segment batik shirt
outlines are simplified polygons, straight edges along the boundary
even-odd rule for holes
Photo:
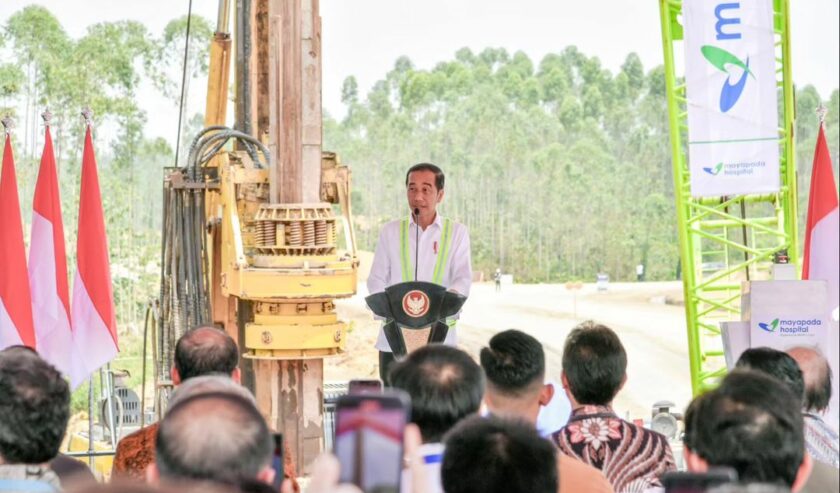
[[[629,493],[642,492],[650,488],[663,486],[659,478],[665,473],[676,470],[674,458],[666,438],[660,434],[620,419],[608,406],[583,406],[573,411],[567,425],[553,434],[552,439],[562,453],[582,461],[600,470],[613,487],[616,493]]]
[[[806,448],[808,452],[814,460],[828,464],[836,468],[840,468],[840,450],[838,433],[833,430],[818,416],[808,413],[804,413],[804,429]]]

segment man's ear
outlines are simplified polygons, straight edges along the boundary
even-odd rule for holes
[[[683,457],[686,468],[689,472],[700,473],[704,473],[708,471],[709,467],[708,462],[704,459],[690,450],[689,448],[684,446],[683,449]]]
[[[155,484],[153,485],[159,484],[160,480],[160,474],[155,462],[151,462],[146,468],[145,473],[146,482],[150,484]]]
[[[806,451],[803,457],[803,460],[798,469],[794,482],[791,486],[791,491],[795,493],[801,491],[807,481],[808,480],[813,469],[813,460],[809,453]]]
[[[241,371],[239,367],[237,367],[232,371],[231,375],[231,379],[238,384],[241,384]]]
[[[437,196],[437,204],[440,204],[444,198],[445,190],[442,189],[438,191]]]
[[[277,473],[271,466],[267,466],[260,471],[257,475],[256,479],[261,482],[269,485],[273,484],[274,479]]]
[[[181,381],[181,377],[176,367],[175,368],[174,364],[170,371],[170,376],[174,386],[176,386],[180,385]]]
[[[620,392],[623,388],[625,385],[627,381],[627,374],[625,373],[622,378],[622,380],[617,392]]]
[[[550,403],[554,396],[555,390],[553,384],[544,384],[540,392],[539,402],[540,406],[546,406]]]

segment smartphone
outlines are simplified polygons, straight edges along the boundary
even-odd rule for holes
[[[713,468],[704,473],[678,472],[670,472],[662,476],[663,485],[665,489],[665,493],[704,493],[713,487],[728,483],[737,481],[737,475],[736,471],[730,468]]]
[[[364,493],[399,493],[403,459],[403,443],[404,429],[410,418],[410,398],[402,391],[390,389],[380,394],[363,393],[340,396],[336,408],[336,435],[334,443],[334,453],[338,458],[341,466],[340,481],[357,485]]]
[[[349,382],[348,387],[348,394],[378,394],[382,392],[383,388],[382,381],[375,379],[354,379]]]
[[[275,474],[272,486],[275,492],[280,492],[284,478],[284,456],[283,437],[282,433],[273,433],[274,449],[272,460],[272,467],[275,472]]]

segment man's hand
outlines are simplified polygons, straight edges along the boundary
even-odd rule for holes
[[[346,483],[339,484],[340,465],[338,459],[333,455],[329,453],[323,453],[313,462],[311,480],[306,490],[306,493],[363,493],[360,489],[354,485]],[[293,493],[290,480],[285,480],[281,489],[281,493]]]

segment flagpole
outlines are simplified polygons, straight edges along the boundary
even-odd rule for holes
[[[825,119],[826,115],[828,112],[828,108],[821,102],[819,106],[817,107],[816,112],[821,127],[824,127]]]
[[[5,135],[10,136],[15,126],[15,120],[8,114],[0,121],[4,127]]]
[[[93,375],[89,375],[88,404],[88,463],[91,470],[95,470],[94,460],[94,423],[93,419],[94,407],[94,379]]]

